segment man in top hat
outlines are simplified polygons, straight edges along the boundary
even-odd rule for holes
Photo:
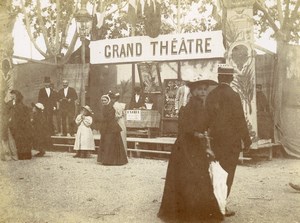
[[[58,97],[60,105],[60,112],[62,124],[62,131],[63,135],[68,135],[66,134],[74,135],[75,131],[75,105],[76,101],[78,98],[77,94],[74,88],[70,87],[69,88],[69,84],[68,80],[63,80],[63,87],[58,93]],[[70,128],[67,128],[67,122],[68,123],[68,127]]]
[[[51,87],[51,82],[50,77],[45,77],[44,80],[44,88],[41,88],[39,91],[38,98],[38,102],[42,104],[43,104],[44,108],[45,115],[49,128],[49,129],[51,136],[54,132],[53,117],[53,112],[56,111],[57,107],[57,96]]]
[[[233,80],[234,69],[226,64],[221,64],[218,68],[218,79],[219,85],[208,94],[206,101],[206,106],[208,114],[210,135],[212,138],[211,144],[216,158],[220,163],[223,168],[228,174],[227,182],[228,190],[227,196],[229,196],[237,164],[238,164],[239,155],[242,149],[242,142],[243,140],[244,149],[248,149],[251,145],[251,141],[245,118],[241,100],[239,94],[234,91],[230,86],[230,84]],[[226,210],[225,216],[231,216],[235,214],[233,211]]]

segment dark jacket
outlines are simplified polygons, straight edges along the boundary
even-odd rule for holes
[[[239,94],[234,91],[229,85],[225,84],[221,84],[210,92],[206,100],[206,105],[207,111],[209,118],[209,122],[210,136],[213,138],[212,143],[213,148],[217,153],[238,152],[242,149],[241,141],[243,141],[246,148],[251,145],[251,141],[248,130],[241,101]]]
[[[68,87],[68,92],[66,96],[64,94],[64,88],[60,89],[58,93],[58,99],[60,103],[60,109],[64,111],[69,111],[74,112],[75,110],[75,100],[79,99],[78,98],[77,94],[74,88],[70,87]],[[70,101],[67,100],[71,99],[70,100]]]
[[[45,115],[42,111],[38,111],[32,114],[32,120],[31,120],[33,132],[33,141],[35,148],[39,148],[47,146],[48,140],[48,139],[51,136],[49,126],[47,125],[47,121]]]
[[[129,106],[129,109],[139,109],[140,107],[144,107],[145,105],[145,96],[142,94],[141,93],[138,101],[137,103],[135,99],[135,94],[134,94],[131,99]]]
[[[30,109],[25,105],[24,105],[22,101],[17,101],[14,105],[11,100],[9,103],[8,101],[8,108],[9,118],[8,125],[9,127],[16,144],[16,148],[19,150],[25,149],[30,150],[31,148],[32,134],[32,130],[30,120]]]
[[[48,97],[47,93],[45,89],[46,88],[43,88],[39,90],[38,98],[38,102],[43,104],[45,108],[45,112],[53,112],[53,107],[54,107],[58,106],[56,104],[57,100],[57,96],[56,92],[52,89],[50,89],[50,96]]]
[[[199,165],[199,160],[206,159],[206,146],[205,139],[200,139],[194,136],[195,131],[203,134],[207,129],[207,115],[203,105],[203,101],[192,97],[189,101],[186,106],[181,107],[178,120],[178,136],[176,142],[177,146],[181,148],[181,152],[183,152],[186,159],[189,160],[190,165],[194,167]],[[200,165],[204,165],[203,161]]]
[[[103,106],[102,115],[102,119],[100,123],[100,133],[103,134],[107,134],[112,133],[121,132],[122,130],[117,121],[115,117],[115,110],[112,105],[111,103],[108,105]]]

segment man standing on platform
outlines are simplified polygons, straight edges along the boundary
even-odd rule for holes
[[[134,93],[132,97],[129,105],[129,109],[140,109],[145,108],[145,98],[142,92],[141,93],[141,88],[137,86],[137,87],[134,88]]]
[[[51,82],[50,77],[45,77],[44,80],[44,88],[41,88],[39,91],[38,98],[38,102],[44,105],[44,110],[50,133],[52,135],[54,134],[53,115],[54,111],[58,110],[57,109],[57,98],[55,93],[51,87]]]
[[[70,87],[69,88],[69,83],[67,80],[63,80],[63,87],[58,93],[59,100],[60,106],[60,112],[62,123],[62,132],[64,136],[68,135],[68,134],[73,136],[75,132],[75,120],[74,122],[75,116],[75,104],[78,98],[77,94],[74,88]],[[67,127],[68,124],[68,129]]]
[[[175,99],[175,109],[176,113],[179,113],[181,107],[185,106],[186,105],[188,101],[190,96],[190,91],[188,86],[187,88],[186,81],[183,81],[183,85],[178,88]]]
[[[233,80],[234,69],[225,64],[220,64],[218,68],[218,79],[219,85],[207,95],[206,106],[208,112],[210,136],[212,137],[212,146],[216,159],[228,174],[227,182],[228,190],[227,197],[229,195],[233,181],[236,168],[239,159],[239,155],[242,149],[242,142],[243,140],[244,149],[248,149],[251,145],[251,141],[245,118],[241,100],[239,94],[234,91],[230,86],[230,84]],[[227,209],[225,216],[231,216],[236,213]]]

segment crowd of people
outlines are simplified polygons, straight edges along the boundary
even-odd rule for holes
[[[76,153],[73,158],[86,158],[90,157],[90,152],[95,151],[95,144],[93,132],[91,128],[94,114],[90,106],[86,105],[82,106],[79,114],[75,117],[75,107],[78,103],[77,101],[78,97],[74,88],[70,87],[67,80],[63,80],[63,85],[62,89],[56,92],[51,85],[51,81],[49,77],[45,77],[44,82],[44,87],[39,90],[37,103],[32,103],[32,108],[30,108],[23,103],[23,96],[21,92],[17,90],[10,90],[10,100],[6,103],[2,100],[1,107],[1,160],[24,160],[32,158],[32,149],[37,150],[36,157],[41,157],[45,155],[45,151],[52,147],[52,143],[51,136],[60,131],[65,136],[75,136],[75,140],[73,149]],[[107,165],[122,165],[127,163],[126,139],[125,114],[125,104],[119,102],[120,94],[111,92],[101,97],[102,108],[102,117],[99,128],[101,136],[97,160],[100,164]],[[57,119],[58,113],[61,120]]]
[[[234,69],[225,65],[220,65],[218,69],[218,83],[204,77],[204,75],[198,74],[186,83],[180,95],[187,98],[177,100],[185,102],[177,106],[179,116],[178,121],[178,135],[169,160],[162,200],[158,216],[165,221],[177,221],[182,222],[209,219],[221,220],[226,216],[231,216],[236,213],[226,208],[225,214],[221,212],[215,196],[208,169],[211,160],[218,160],[223,169],[228,173],[227,184],[227,198],[230,193],[239,156],[240,150],[250,148],[251,142],[240,97],[229,85],[233,80]],[[63,110],[62,121],[64,134],[75,134],[75,127],[66,128],[66,123],[72,123],[77,125],[74,148],[76,152],[75,158],[84,158],[89,157],[89,152],[96,150],[91,125],[93,121],[93,111],[88,105],[82,106],[80,113],[74,119],[75,105],[78,95],[68,85],[67,81],[63,81],[63,89],[56,95],[50,87],[49,79],[45,79],[45,88],[40,90],[38,102],[33,105],[32,113],[22,102],[23,95],[17,90],[11,91],[12,100],[6,104],[5,115],[1,117],[6,120],[6,140],[14,139],[15,147],[16,154],[11,153],[12,157],[20,159],[31,159],[31,149],[34,148],[39,151],[38,156],[44,156],[46,147],[50,144],[50,137],[53,132],[53,114],[59,107]],[[97,162],[103,165],[123,165],[128,163],[126,148],[126,129],[124,117],[125,105],[119,102],[120,94],[111,91],[101,97],[102,109],[102,119],[99,127],[101,138],[98,153]],[[130,103],[129,109],[142,109],[147,102],[141,92],[141,88],[136,88]],[[210,85],[218,85],[208,95],[207,90]],[[211,140],[211,147],[207,146],[207,131]],[[48,131],[45,126],[49,127]]]

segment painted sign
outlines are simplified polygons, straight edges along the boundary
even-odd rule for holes
[[[100,40],[96,41],[91,41],[90,46],[90,60],[92,64],[126,63],[146,61],[164,61],[187,60],[193,59],[216,58],[223,58],[225,50],[223,44],[222,31],[213,31],[211,32],[206,32],[190,33],[167,35],[161,35],[156,38],[151,38],[147,36],[131,37],[115,39]]]
[[[141,121],[141,110],[126,110],[126,120],[129,121]]]

